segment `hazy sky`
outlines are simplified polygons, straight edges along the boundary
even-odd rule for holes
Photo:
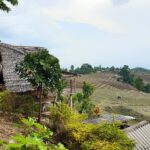
[[[18,6],[13,8],[9,14],[1,11],[0,14],[0,40],[3,42],[9,43],[17,45],[42,46],[48,48],[51,54],[57,56],[60,60],[62,67],[67,67],[73,64],[77,66],[83,63],[89,63],[93,65],[112,66],[121,66],[125,64],[129,65],[132,67],[140,66],[150,68],[150,0],[29,0],[20,0]]]

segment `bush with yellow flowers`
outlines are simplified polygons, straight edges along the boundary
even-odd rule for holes
[[[95,125],[93,124],[87,124],[83,123],[83,120],[87,117],[83,114],[79,114],[70,108],[68,105],[62,103],[50,108],[50,124],[51,128],[55,130],[56,132],[55,138],[63,143],[68,149],[73,150],[132,150],[134,147],[134,143],[127,136],[123,131],[119,129],[118,125],[115,123],[110,124],[108,123],[103,123]]]

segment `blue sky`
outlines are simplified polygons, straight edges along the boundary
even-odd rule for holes
[[[100,65],[105,66],[122,66],[126,64],[132,67],[140,66],[145,67],[150,69],[150,0],[35,0],[20,0],[19,6],[12,8],[11,13],[0,12],[0,40],[3,42],[9,43],[17,45],[42,46],[48,48],[50,53],[59,58],[62,67],[68,67],[72,64],[78,66],[84,63],[89,63],[96,66]]]

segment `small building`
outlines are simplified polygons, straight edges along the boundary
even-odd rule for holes
[[[143,121],[139,123],[128,128],[127,128],[124,130],[127,134],[129,138],[135,141],[135,146],[134,150],[150,150],[150,122],[146,121]]]
[[[18,75],[16,74],[15,69],[16,63],[20,62],[24,58],[25,54],[38,51],[42,48],[41,47],[37,47],[21,46],[16,46],[8,44],[2,43],[0,43],[0,85],[6,89],[7,89],[12,92],[25,92],[33,90],[33,89],[29,82],[28,82],[24,79],[20,79]]]
[[[23,60],[24,56],[28,53],[36,52],[44,48],[40,47],[22,46],[16,46],[8,44],[2,43],[0,43],[0,88],[8,89],[10,91],[16,93],[32,91],[33,89],[29,82],[26,81],[28,80],[22,79],[21,80],[15,71],[16,64],[22,60]],[[66,71],[62,71],[62,78],[68,80],[70,80],[70,89],[75,91],[75,77],[79,76],[75,73],[71,73]]]

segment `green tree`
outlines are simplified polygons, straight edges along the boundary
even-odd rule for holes
[[[0,0],[0,10],[8,12],[11,10],[8,3],[9,3],[14,6],[18,4],[18,0]]]
[[[93,67],[89,64],[83,64],[80,69],[81,69],[81,73],[84,74],[88,74],[93,72]]]
[[[83,98],[88,98],[93,94],[94,90],[93,86],[88,83],[84,82],[83,83],[82,91],[83,93]]]
[[[133,83],[133,76],[131,75],[130,68],[126,65],[124,65],[123,68],[122,67],[119,73],[122,77],[123,82],[131,84]]]
[[[111,66],[109,70],[113,72],[115,71],[115,67],[113,65],[112,68]]]
[[[134,85],[135,83],[135,86],[137,89],[142,91],[144,88],[144,84],[143,80],[139,77],[138,76],[135,80]]]
[[[144,90],[143,91],[147,93],[150,93],[150,84],[146,84],[144,87]]]
[[[32,86],[36,88],[39,93],[40,98],[39,99],[39,111],[38,120],[40,123],[41,115],[41,102],[43,89],[44,90],[58,91],[61,90],[61,71],[58,59],[51,55],[50,55],[46,49],[42,49],[38,52],[30,53],[25,56],[23,61],[22,61],[16,65],[16,71],[20,77],[25,79],[29,82],[30,82]]]
[[[93,72],[94,72],[94,71],[93,67],[89,64],[86,63],[84,64],[79,68],[78,66],[74,71],[75,73],[84,74],[89,74]]]
[[[95,106],[92,102],[90,98],[91,95],[93,94],[94,90],[93,86],[85,82],[83,82],[82,93],[77,93],[73,98],[74,101],[78,102],[79,106],[78,107],[79,113],[86,113],[90,116],[91,113]]]
[[[83,99],[83,94],[82,93],[78,93],[73,96],[73,101],[76,102],[81,103]]]
[[[74,67],[75,69],[74,65],[71,65],[70,70],[69,71],[73,73],[74,71]]]
[[[102,69],[101,65],[97,67],[96,65],[93,69],[94,71],[95,72],[103,70]]]

